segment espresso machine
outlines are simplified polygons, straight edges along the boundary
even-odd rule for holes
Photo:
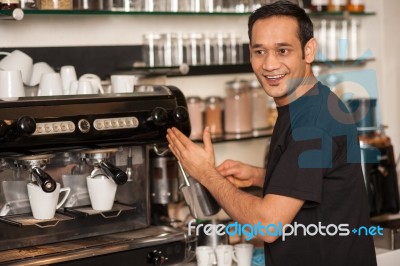
[[[366,186],[370,211],[370,216],[372,217],[389,213],[398,213],[400,209],[398,185],[398,179],[396,171],[396,165],[393,148],[390,138],[384,134],[384,126],[379,126],[376,118],[377,112],[377,99],[369,98],[357,98],[348,101],[349,109],[352,111],[353,117],[356,123],[359,137],[361,152],[361,160],[364,179]]]
[[[166,129],[177,126],[185,135],[190,136],[190,124],[184,96],[178,88],[171,86],[145,86],[146,88],[135,88],[133,93],[31,97],[23,97],[15,101],[0,101],[0,265],[164,265],[180,263],[193,259],[196,240],[184,230],[162,225],[155,225],[151,222],[152,212],[150,181],[150,152],[158,145],[166,145]],[[51,192],[57,183],[70,188],[70,192],[64,205],[57,210],[53,219],[39,220],[32,216],[27,189],[29,182],[36,182],[44,192]],[[95,170],[101,171],[117,184],[117,191],[112,209],[107,211],[97,211],[91,208],[86,179]]]

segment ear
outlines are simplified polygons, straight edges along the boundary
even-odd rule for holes
[[[318,46],[317,42],[315,38],[311,38],[306,44],[304,48],[304,58],[306,62],[307,63],[311,64],[314,60],[316,55]]]

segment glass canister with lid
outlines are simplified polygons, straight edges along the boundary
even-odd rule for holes
[[[234,80],[226,83],[225,113],[224,114],[224,128],[226,134],[233,134],[252,133],[252,116],[251,99],[249,83],[247,80]]]
[[[191,133],[189,137],[192,139],[200,139],[202,138],[203,128],[204,123],[203,118],[204,105],[202,100],[200,97],[196,96],[189,96],[191,97],[187,97],[187,105],[189,116],[191,127]]]
[[[268,96],[262,87],[257,79],[254,79],[249,82],[250,83],[252,98],[252,126],[254,131],[265,129],[269,128],[269,123],[268,112],[269,114],[268,105],[269,100]]]
[[[205,99],[205,126],[207,126],[210,128],[210,132],[212,137],[221,137],[223,133],[222,125],[223,107],[223,99],[220,97],[214,96],[210,96]]]

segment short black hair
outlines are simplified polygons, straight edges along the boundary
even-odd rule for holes
[[[298,35],[303,51],[306,44],[313,36],[313,24],[310,18],[302,8],[295,4],[289,1],[282,0],[273,3],[262,6],[253,12],[250,16],[248,22],[248,30],[249,40],[251,44],[252,31],[254,23],[258,20],[267,18],[275,16],[286,16],[294,18],[298,23]]]

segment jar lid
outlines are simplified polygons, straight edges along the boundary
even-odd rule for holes
[[[234,79],[236,80],[228,81],[226,84],[228,89],[241,90],[239,89],[247,88],[249,86],[249,82],[246,80],[242,80]]]
[[[198,96],[190,96],[186,98],[186,101],[189,103],[195,103],[200,102],[202,101],[200,97]]]
[[[261,89],[262,87],[260,83],[257,79],[253,79],[249,81],[250,87],[253,88],[258,88],[256,89],[260,88]]]
[[[207,103],[213,104],[222,102],[224,100],[220,97],[216,96],[210,96],[206,98],[205,101]]]

